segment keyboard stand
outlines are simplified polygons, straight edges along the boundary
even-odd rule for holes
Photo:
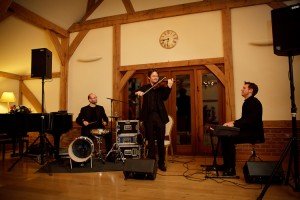
[[[211,131],[209,132],[211,144],[213,155],[213,164],[211,165],[201,165],[201,167],[204,167],[206,172],[205,178],[228,178],[239,179],[239,176],[224,176],[219,174],[219,171],[223,171],[222,166],[217,164],[217,156],[220,143],[219,140],[219,136],[218,138],[217,136],[218,140],[216,147],[215,146],[213,140],[214,135],[213,131]],[[207,173],[212,171],[216,172],[213,174]]]

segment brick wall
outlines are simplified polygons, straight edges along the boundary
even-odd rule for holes
[[[291,121],[264,121],[265,139],[265,143],[255,145],[256,153],[262,160],[267,161],[277,161],[280,157],[289,140],[292,135]],[[72,141],[76,138],[80,136],[80,127],[75,122],[73,125],[73,129],[67,133],[61,136],[61,147],[67,148]],[[251,154],[252,146],[251,144],[237,144],[237,160],[246,161]],[[30,143],[32,143],[38,135],[38,133],[29,133]],[[297,134],[300,139],[300,120],[297,124],[298,130]],[[50,142],[53,142],[53,138],[51,135],[47,135]],[[298,140],[298,155],[300,156],[300,143]],[[298,159],[300,162],[300,158]],[[112,137],[115,138],[115,136]]]
[[[264,121],[265,138],[265,142],[261,144],[255,144],[256,153],[262,160],[267,161],[278,161],[288,143],[292,135],[292,129],[290,121]],[[251,144],[237,144],[237,160],[240,160],[244,161],[248,159],[251,154],[252,146]],[[298,159],[300,162],[300,142],[297,140],[298,150]],[[300,140],[300,129],[298,128],[297,132],[297,136]],[[284,162],[287,162],[289,156],[287,156]],[[296,127],[300,127],[299,120]]]

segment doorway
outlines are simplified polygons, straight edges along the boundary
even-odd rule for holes
[[[219,124],[224,122],[225,111],[224,88],[220,81],[209,71],[203,66],[197,67],[185,67],[173,69],[159,69],[159,74],[160,78],[166,77],[175,79],[169,99],[165,103],[168,114],[174,119],[174,124],[171,135],[173,148],[175,153],[181,155],[199,155],[209,153],[211,153],[211,150],[209,136],[206,132],[206,127],[210,124]],[[124,104],[123,109],[123,115],[128,119],[138,119],[142,103],[142,98],[137,98],[133,93],[141,86],[148,83],[147,76],[146,77],[147,71],[138,71],[130,78],[126,87],[124,94],[124,101],[128,100],[129,104]]]

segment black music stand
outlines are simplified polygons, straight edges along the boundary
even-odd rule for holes
[[[45,144],[49,145],[52,150],[54,149],[53,145],[50,142],[46,136],[45,131],[45,122],[44,103],[44,99],[45,91],[44,93],[45,76],[42,76],[42,100],[41,111],[42,109],[41,118],[41,130],[39,134],[39,135],[30,146],[26,149],[25,153],[22,154],[18,160],[14,162],[10,168],[9,167],[8,171],[11,171],[14,167],[25,155],[28,156],[28,152],[35,144],[39,139],[40,141],[39,145],[40,153],[40,160],[40,164],[39,161],[33,160],[35,161],[41,165],[44,165],[45,163],[45,154],[50,153],[46,151],[49,150]]]
[[[292,127],[292,136],[289,140],[289,141],[280,157],[280,158],[272,172],[272,173],[267,183],[264,187],[257,200],[261,200],[264,196],[271,184],[274,177],[277,173],[281,166],[283,161],[286,157],[288,152],[290,152],[290,154],[287,173],[285,180],[285,185],[289,185],[288,184],[292,187],[294,191],[299,192],[300,192],[300,180],[299,171],[298,150],[297,141],[299,141],[299,138],[297,138],[297,123],[296,119],[297,109],[295,102],[295,97],[294,93],[295,87],[294,88],[293,67],[293,59],[291,55],[288,56],[289,62],[289,73],[290,89],[291,97],[290,95],[291,105]],[[292,161],[294,165],[294,177],[293,175],[294,186],[293,186],[289,183]]]

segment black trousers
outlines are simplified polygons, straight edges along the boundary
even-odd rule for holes
[[[244,133],[241,132],[239,136],[235,137],[231,137],[225,136],[219,138],[220,140],[222,150],[223,158],[223,162],[225,169],[234,168],[235,168],[236,164],[236,144],[252,143],[257,140],[257,137],[252,134]]]
[[[225,169],[234,168],[235,170],[236,156],[236,150],[235,146],[236,142],[234,138],[232,137],[224,137],[226,136],[218,138],[220,139],[220,140],[222,151],[223,157],[223,161],[224,167]]]
[[[144,121],[145,133],[146,140],[148,141],[148,158],[157,160],[156,159],[155,143],[155,139],[157,141],[158,157],[158,164],[160,165],[164,164],[165,158],[165,150],[164,146],[165,132],[165,125],[158,114],[154,112],[149,115],[147,120]]]

